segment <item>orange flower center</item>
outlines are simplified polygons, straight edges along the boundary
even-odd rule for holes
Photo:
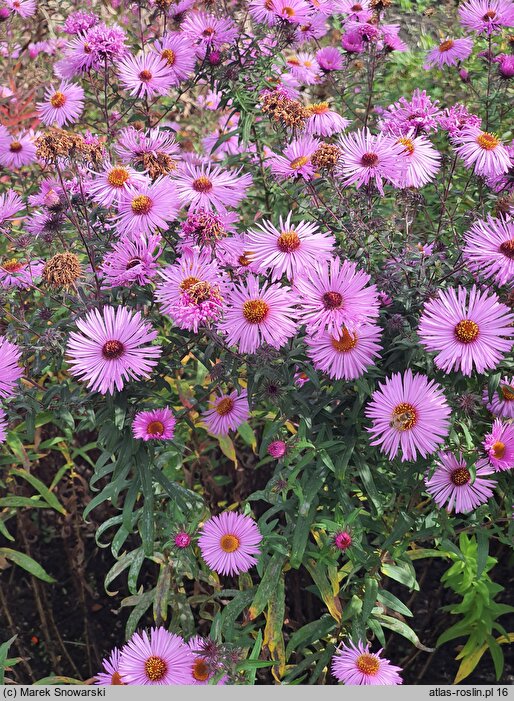
[[[342,335],[341,338],[331,337],[331,343],[332,347],[338,352],[348,352],[352,350],[357,344],[358,339],[357,334],[351,334],[345,327],[342,331]]]
[[[119,358],[123,353],[125,349],[123,344],[118,340],[108,340],[104,345],[102,349],[102,353],[103,357],[107,360],[113,360]]]
[[[227,553],[232,553],[236,551],[240,546],[240,542],[238,538],[234,535],[230,534],[226,534],[221,537],[220,542],[220,546],[223,551]]]
[[[213,186],[211,181],[208,177],[204,176],[200,176],[200,177],[194,180],[192,184],[193,189],[198,192],[203,193],[210,192]]]
[[[164,49],[161,54],[162,58],[166,61],[169,66],[173,66],[175,64],[176,60],[176,56],[175,52],[171,49]]]
[[[401,143],[404,147],[407,152],[411,155],[413,154],[415,149],[413,141],[409,138],[405,137],[400,137],[402,138],[399,138],[397,143]]]
[[[203,36],[207,37],[212,36],[215,32],[214,28],[210,27],[206,27],[202,32]]]
[[[315,115],[313,114],[319,115],[324,114],[329,111],[329,103],[327,102],[322,102],[311,105],[307,108],[311,115]]]
[[[179,287],[181,291],[187,291],[192,287],[197,284],[201,282],[201,280],[195,277],[191,276],[191,277],[186,278],[181,282]]]
[[[324,294],[322,298],[323,303],[325,310],[334,310],[342,307],[343,301],[342,295],[338,292],[333,291],[329,291]]]
[[[66,96],[62,93],[62,92],[58,91],[50,98],[50,104],[55,108],[62,108],[65,104],[67,100]]]
[[[467,484],[471,479],[471,475],[467,468],[463,467],[460,467],[452,471],[450,479],[455,486],[463,486]]]
[[[5,270],[9,272],[17,272],[23,268],[23,264],[15,259],[11,259],[3,263],[1,267]]]
[[[265,0],[264,5],[265,9],[269,10],[267,11],[272,11],[274,8],[274,4],[273,0]]]
[[[107,180],[110,185],[117,188],[122,187],[126,183],[130,176],[129,172],[125,168],[121,167],[115,167],[110,170],[107,176]]]
[[[411,429],[417,424],[417,412],[414,406],[409,403],[404,402],[399,404],[394,408],[392,416],[391,426],[401,431],[406,431]]]
[[[246,252],[238,258],[238,261],[241,266],[246,267],[250,265],[251,261],[250,257],[248,256],[252,255],[252,252]]]
[[[468,319],[464,319],[458,323],[455,327],[454,332],[457,339],[461,342],[466,344],[474,342],[477,338],[479,334],[479,327],[477,323],[473,321]]]
[[[439,47],[439,51],[442,53],[449,51],[454,45],[454,40],[450,39],[448,39],[440,44]]]
[[[309,158],[305,156],[301,156],[291,161],[290,165],[291,169],[295,170],[299,170],[301,168],[309,162]]]
[[[514,400],[514,391],[508,387],[506,386],[502,386],[501,388],[501,392],[503,397],[505,401],[510,401]]]
[[[490,9],[483,15],[482,19],[485,21],[489,21],[493,20],[496,16],[497,14],[494,10]]]
[[[300,239],[298,235],[294,230],[284,232],[278,237],[277,241],[277,245],[280,251],[286,253],[290,253],[296,250],[300,247],[301,243]]]
[[[361,165],[367,167],[374,167],[379,163],[379,158],[377,154],[370,152],[366,152],[361,158]]]
[[[164,428],[164,424],[160,421],[152,421],[148,424],[147,428],[147,432],[152,435],[157,435],[161,436],[164,432],[165,426]]]
[[[139,215],[148,214],[152,208],[153,203],[150,197],[146,195],[138,195],[132,200],[131,204],[131,208],[134,213]]]
[[[510,239],[510,240],[502,242],[499,248],[500,252],[504,254],[508,259],[514,259],[514,239]]]
[[[288,57],[287,62],[288,64],[294,66],[299,66],[301,65],[300,61],[297,57],[293,56],[289,58]]]
[[[506,451],[506,444],[500,441],[496,441],[492,446],[492,456],[497,459],[503,459],[504,456]]]
[[[139,74],[139,79],[143,82],[147,82],[151,80],[153,76],[151,72],[150,71],[145,69],[146,70],[142,70]]]
[[[209,679],[210,675],[209,667],[206,660],[202,658],[198,658],[194,662],[192,670],[192,675],[196,681],[206,682]]]
[[[234,406],[234,400],[229,397],[225,397],[219,401],[215,408],[217,413],[221,416],[225,416],[231,412]]]
[[[488,132],[483,132],[477,137],[476,141],[481,148],[488,151],[493,150],[500,144],[500,140],[493,134]]]
[[[114,672],[112,675],[111,680],[111,685],[124,685],[124,683],[121,678],[120,674],[118,672]]]
[[[293,8],[289,7],[284,7],[283,9],[283,13],[289,17],[293,17],[295,15],[295,11]]]
[[[359,671],[366,675],[371,676],[375,676],[378,672],[380,668],[380,662],[378,658],[374,655],[368,653],[364,653],[356,659],[355,663]]]
[[[150,681],[155,682],[160,681],[164,677],[166,673],[168,668],[166,662],[162,658],[155,656],[150,656],[145,662],[145,670],[147,677]]]
[[[10,144],[10,151],[14,153],[17,153],[21,151],[23,147],[20,141],[12,141]]]
[[[266,317],[270,309],[268,304],[264,300],[258,299],[246,300],[243,305],[243,316],[250,324],[257,324],[262,322]]]

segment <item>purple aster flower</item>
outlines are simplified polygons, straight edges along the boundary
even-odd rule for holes
[[[504,27],[510,27],[514,26],[514,5],[511,0],[467,0],[459,6],[458,11],[462,25],[468,29],[480,33],[486,33],[489,35],[500,30]]]
[[[238,34],[238,30],[231,18],[226,17],[218,18],[213,15],[200,12],[193,12],[188,14],[181,27],[182,32],[196,45],[196,53],[199,58],[203,59],[210,51],[222,48],[226,44],[231,44]]]
[[[487,279],[491,279],[500,285],[507,284],[514,282],[514,220],[500,218],[496,219],[489,215],[487,220],[477,220],[465,235],[464,257],[470,269]]]
[[[8,424],[6,412],[0,407],[0,444],[4,443],[6,439],[7,435]]]
[[[32,16],[36,13],[37,5],[36,0],[4,0],[6,6],[14,12],[24,19]]]
[[[69,34],[80,34],[85,32],[90,28],[99,22],[99,18],[95,14],[81,11],[79,10],[68,15],[62,27],[63,31]]]
[[[222,668],[218,662],[210,657],[207,653],[208,641],[199,636],[195,636],[188,641],[187,645],[195,657],[192,668],[193,685],[207,685],[217,672],[220,672]],[[225,674],[217,683],[217,685],[224,685],[228,678]]]
[[[227,207],[236,207],[244,199],[247,190],[252,183],[252,177],[249,173],[241,174],[241,170],[233,171],[223,169],[211,163],[200,165],[184,164],[175,178],[178,196],[183,205],[189,205],[190,212],[200,209],[209,210],[213,209],[222,213],[226,212]]]
[[[379,123],[380,128],[387,132],[395,134],[399,132],[403,134],[409,134],[413,129],[418,133],[422,131],[427,133],[437,130],[438,122],[441,113],[438,100],[432,100],[425,91],[417,89],[414,92],[410,101],[406,97],[401,97],[399,101],[391,105],[385,110]]]
[[[431,181],[435,176],[440,168],[440,154],[433,146],[426,136],[421,135],[416,137],[402,136],[397,141],[403,148],[402,158],[404,159],[406,168],[399,180],[400,187],[412,187],[419,188]]]
[[[510,192],[514,191],[514,144],[505,146],[509,157],[509,169],[504,173],[498,175],[486,176],[486,183],[495,193]]]
[[[15,259],[10,259],[0,263],[0,287],[7,289],[11,288],[28,289],[35,285],[35,279],[41,276],[44,267],[44,263],[40,261],[23,261]]]
[[[152,440],[172,440],[174,435],[174,428],[176,423],[176,419],[172,412],[168,407],[164,408],[139,412],[135,415],[132,426],[133,434],[135,438],[145,441]]]
[[[309,20],[312,14],[312,10],[308,3],[303,0],[272,0],[273,9],[277,18],[291,24],[299,25],[306,24]]]
[[[135,186],[130,186],[119,195],[117,226],[120,233],[129,233],[137,231],[148,234],[153,233],[157,228],[168,229],[168,223],[176,218],[179,207],[175,184],[164,176],[157,179],[152,183],[139,183]]]
[[[492,133],[483,131],[477,126],[468,125],[455,136],[456,152],[463,160],[467,168],[473,167],[475,174],[479,176],[492,177],[500,175],[507,172],[511,165],[508,151],[499,139]]]
[[[119,25],[108,25],[102,22],[96,24],[88,30],[85,35],[88,44],[89,50],[93,57],[94,65],[96,69],[103,69],[106,61],[117,61],[128,55],[128,49],[125,43],[127,37],[125,32]]]
[[[416,460],[418,451],[423,458],[431,455],[449,434],[449,417],[451,412],[441,388],[433,380],[429,380],[425,375],[415,374],[409,369],[402,374],[397,372],[389,378],[374,392],[365,412],[373,421],[372,429],[368,429],[372,438],[371,445],[378,445],[381,451],[391,459],[395,458],[401,448],[401,460]]]
[[[167,129],[163,128],[155,128],[145,132],[140,131],[132,127],[126,127],[119,132],[115,150],[120,158],[124,161],[129,161],[144,166],[145,162],[145,156],[152,155],[159,157],[165,156],[173,160],[178,160],[180,152],[180,148],[176,141],[173,133]]]
[[[489,392],[487,388],[483,391],[483,402],[491,413],[495,416],[507,419],[514,419],[514,378],[504,377],[500,383],[498,390],[494,393],[491,401],[489,398]]]
[[[166,63],[173,78],[172,85],[177,85],[188,78],[193,74],[196,61],[194,49],[194,45],[190,37],[179,32],[169,32],[163,35],[162,39],[155,42],[151,47]]]
[[[340,551],[344,552],[350,548],[353,542],[351,534],[348,531],[344,530],[343,531],[339,531],[333,535],[332,541],[335,548]]]
[[[365,43],[362,37],[356,30],[351,30],[344,33],[341,39],[341,43],[342,47],[346,52],[351,53],[356,53],[356,54],[364,52],[365,48]]]
[[[136,171],[132,167],[121,165],[114,165],[109,161],[105,162],[103,170],[99,173],[95,173],[95,177],[89,182],[87,190],[88,194],[99,204],[106,207],[109,207],[118,201],[121,194],[128,191],[131,186],[137,186],[148,182],[146,176]]]
[[[267,454],[276,459],[281,459],[286,454],[287,450],[287,445],[284,441],[280,440],[275,440],[270,443],[267,448]]]
[[[179,328],[191,330],[197,333],[200,326],[205,326],[219,318],[223,308],[223,299],[225,295],[227,282],[216,261],[211,260],[208,253],[193,250],[186,253],[173,264],[162,269],[159,273],[162,280],[156,287],[155,296],[161,307],[161,312],[169,316]]]
[[[447,504],[446,509],[449,513],[469,513],[482,504],[486,503],[492,495],[497,483],[493,480],[484,477],[493,473],[493,469],[486,460],[481,460],[476,463],[476,476],[473,480],[467,465],[461,454],[455,455],[450,452],[440,452],[435,472],[430,479],[425,479],[426,490],[440,508]]]
[[[294,140],[284,149],[283,153],[279,155],[272,153],[267,162],[273,174],[279,179],[286,179],[292,177],[302,177],[307,181],[311,180],[314,174],[314,168],[311,162],[311,158],[320,145],[319,140],[310,136],[304,136]]]
[[[150,635],[145,631],[135,633],[122,650],[119,666],[119,672],[126,685],[188,685],[193,683],[191,669],[194,662],[194,655],[180,636],[170,633],[162,627],[150,629]]]
[[[296,299],[289,288],[276,284],[263,283],[261,287],[257,276],[248,275],[245,280],[234,286],[227,294],[225,315],[223,321],[219,323],[219,328],[226,336],[227,345],[237,345],[240,353],[253,353],[262,345],[266,343],[275,348],[281,348],[297,331],[295,303]]]
[[[372,17],[373,11],[369,0],[335,0],[333,7],[334,8],[334,12],[348,15],[347,20],[351,21],[366,22]]]
[[[146,54],[142,53],[136,56],[128,56],[117,65],[117,72],[123,86],[134,96],[151,98],[156,95],[166,95],[172,86],[176,84],[175,76],[172,72],[167,61],[154,51]]]
[[[148,322],[144,320],[140,312],[135,312],[125,307],[116,307],[106,306],[101,310],[95,309],[89,312],[84,319],[77,320],[78,331],[70,334],[67,349],[68,362],[71,374],[83,381],[87,381],[88,388],[103,394],[113,394],[115,389],[121,391],[128,380],[138,380],[149,377],[161,354],[161,347],[149,345],[158,335]]]
[[[310,270],[295,280],[295,288],[299,295],[300,310],[299,315],[310,335],[317,335],[325,330],[338,338],[343,332],[345,327],[350,331],[355,331],[361,323],[373,321],[380,313],[376,285],[368,285],[370,278],[368,274],[358,269],[355,263],[334,258],[327,264],[317,264]]]
[[[473,49],[473,41],[469,38],[447,38],[436,47],[430,50],[427,55],[424,67],[427,70],[434,67],[442,68],[446,66],[455,66],[458,62],[466,59],[470,56]]]
[[[316,59],[320,68],[324,72],[329,72],[343,69],[343,60],[340,51],[335,47],[328,46],[319,50],[316,54]]]
[[[59,127],[76,122],[82,113],[84,105],[84,92],[82,88],[66,81],[62,81],[58,89],[52,85],[47,88],[44,101],[37,103],[37,110],[41,120],[45,124],[51,126],[55,124]]]
[[[289,213],[285,221],[280,216],[278,229],[268,220],[263,220],[262,224],[257,224],[258,229],[251,229],[247,234],[245,241],[252,252],[252,261],[260,274],[271,270],[271,281],[279,280],[285,275],[290,281],[299,274],[312,268],[317,263],[329,262],[335,243],[334,235],[321,233],[315,223],[302,221],[295,225],[291,224],[292,211]]]
[[[6,192],[0,195],[0,226],[12,219],[25,207],[22,199],[14,190],[10,189]]]
[[[0,337],[0,397],[5,398],[12,396],[18,391],[18,380],[23,376],[23,370],[19,363],[21,356],[21,351],[18,346],[10,342],[4,337]]]
[[[382,38],[377,44],[378,50],[384,50],[388,52],[396,51],[400,52],[404,52],[408,51],[408,45],[399,37],[400,25],[394,24],[382,24],[380,28],[382,32]]]
[[[320,76],[319,66],[316,60],[315,55],[309,52],[299,52],[286,59],[286,63],[294,77],[298,79],[303,85],[312,85],[319,82]]]
[[[337,651],[332,659],[331,671],[335,678],[346,685],[399,685],[403,683],[402,679],[399,674],[403,669],[393,665],[385,658],[381,657],[382,649],[375,653],[370,653],[370,643],[365,645],[361,642],[354,645],[351,641],[347,644],[343,644]]]
[[[103,659],[103,667],[104,671],[99,673],[95,678],[95,684],[104,686],[111,685],[123,685],[124,683],[121,679],[119,672],[119,668],[121,653],[117,648],[114,648],[108,658]]]
[[[514,77],[514,55],[503,54],[497,57],[498,70],[500,77],[506,79],[510,79]]]
[[[480,117],[469,112],[465,106],[459,103],[457,103],[450,108],[447,108],[444,113],[439,118],[439,124],[442,129],[447,131],[451,137],[455,137],[469,126],[480,127],[482,121]]]
[[[336,112],[330,110],[328,101],[309,105],[306,108],[310,115],[306,121],[305,126],[305,133],[311,135],[318,135],[327,137],[340,132],[347,128],[350,124],[350,120],[344,118]]]
[[[474,285],[469,293],[464,287],[439,291],[438,297],[427,302],[421,315],[418,333],[422,345],[430,352],[436,351],[435,365],[447,373],[458,369],[465,375],[471,375],[473,367],[480,373],[496,367],[506,353],[510,352],[514,343],[514,329],[512,325],[514,317],[507,306],[499,302],[497,295],[478,291]]]
[[[203,524],[198,542],[203,558],[211,570],[223,575],[234,575],[246,572],[257,563],[257,557],[260,553],[259,545],[262,540],[262,536],[255,521],[248,516],[228,511],[226,511],[218,516],[214,516]]]
[[[227,395],[221,395],[215,399],[212,404],[212,408],[202,414],[202,418],[209,432],[214,435],[228,435],[230,430],[236,430],[243,423],[248,420],[250,414],[246,390],[239,391],[235,390]]]
[[[326,331],[320,335],[313,337],[307,336],[305,340],[307,347],[307,354],[313,362],[315,369],[323,371],[332,379],[340,379],[353,380],[362,376],[370,366],[374,364],[374,359],[382,348],[377,341],[380,339],[381,329],[376,325],[363,323],[354,332],[350,332],[344,327],[337,337]]]
[[[383,179],[395,185],[402,179],[405,168],[405,164],[402,155],[405,148],[394,139],[382,133],[375,135],[371,134],[367,128],[341,136],[339,142],[342,153],[342,164],[340,171],[343,177],[345,186],[354,185],[358,188],[373,182],[383,197],[384,196]]]
[[[0,164],[8,169],[18,169],[24,166],[29,165],[36,160],[36,147],[34,143],[35,134],[32,131],[27,133],[21,133],[16,136],[12,136],[8,135],[8,139],[6,140],[0,136]]]
[[[145,285],[155,276],[158,268],[157,261],[162,251],[160,244],[161,236],[157,234],[142,234],[132,233],[122,237],[104,258],[100,268],[102,279],[103,287],[108,288],[123,286],[131,286],[132,284]]]
[[[487,452],[490,463],[496,471],[502,471],[514,468],[514,425],[511,423],[503,423],[500,419],[496,419],[493,424],[491,433],[486,435],[483,442],[483,446]]]

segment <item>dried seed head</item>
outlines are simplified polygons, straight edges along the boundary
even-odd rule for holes
[[[66,252],[56,254],[45,264],[42,275],[44,281],[51,286],[55,288],[63,288],[67,289],[74,284],[81,274],[81,266],[78,257],[74,254],[70,252]]]
[[[316,170],[321,170],[323,169],[329,172],[334,171],[341,157],[341,150],[336,144],[321,144],[311,157],[311,162]]]

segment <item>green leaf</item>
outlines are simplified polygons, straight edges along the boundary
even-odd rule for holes
[[[83,685],[84,681],[68,677],[62,676],[49,676],[34,682],[34,685]]]
[[[17,635],[15,635],[8,640],[0,645],[0,685],[4,685],[5,681],[5,667],[9,665],[7,665],[7,655],[11,645],[17,637]]]
[[[379,621],[381,625],[401,635],[414,644],[415,647],[426,652],[434,652],[435,648],[431,648],[427,647],[421,643],[417,635],[413,629],[405,623],[395,618],[385,615],[379,614],[374,617]]]
[[[477,579],[479,581],[486,567],[489,551],[489,539],[487,530],[484,528],[479,528],[476,533],[477,541]]]
[[[283,554],[276,552],[272,557],[265,570],[262,578],[258,586],[253,600],[249,610],[249,619],[253,620],[264,611],[278,585],[284,563],[286,558]]]
[[[261,630],[258,630],[257,636],[254,645],[250,654],[248,657],[249,660],[258,660],[261,652],[263,638]],[[256,677],[256,667],[248,671],[247,678],[249,685],[254,685]]]
[[[393,565],[386,563],[382,564],[381,569],[382,573],[392,579],[406,586],[410,589],[413,589],[419,592],[419,586],[416,580],[414,568],[411,563],[409,567],[408,567],[406,562],[402,562],[401,564]]]
[[[10,496],[6,497],[0,498],[0,507],[17,508],[22,508],[26,507],[31,508],[49,508],[48,503],[33,498],[17,496]]]
[[[365,588],[364,593],[363,603],[361,611],[362,623],[365,625],[372,611],[376,604],[378,589],[378,584],[377,580],[371,577],[365,577],[364,584]]]
[[[378,594],[377,599],[383,604],[389,608],[405,616],[412,617],[413,615],[409,608],[402,603],[396,596],[389,592],[385,590],[381,590]]]
[[[43,482],[26,470],[24,470],[13,468],[10,473],[23,479],[33,486],[48,504],[52,508],[64,515],[66,515],[66,511],[60,503],[55,495],[45,486]]]
[[[26,554],[7,548],[0,548],[0,557],[3,557],[11,561],[24,569],[32,575],[48,583],[54,583],[56,580],[47,573],[42,566]]]

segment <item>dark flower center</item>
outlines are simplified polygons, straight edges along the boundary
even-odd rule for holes
[[[231,412],[234,406],[234,402],[232,398],[228,397],[224,397],[216,406],[216,411],[221,417],[225,416]]]
[[[207,177],[203,175],[193,181],[192,186],[195,191],[202,193],[206,193],[211,191],[213,187],[211,180]]]
[[[502,386],[501,389],[501,393],[505,401],[510,401],[514,400],[514,391],[508,387],[506,386]]]
[[[125,350],[124,344],[117,340],[108,340],[104,345],[102,349],[102,354],[105,359],[109,360],[113,360],[118,358],[122,356]]]
[[[61,108],[65,105],[66,101],[66,97],[62,92],[58,91],[50,98],[50,104],[55,108]]]
[[[361,165],[365,167],[374,167],[379,163],[379,158],[377,154],[372,152],[366,152],[361,158]]]
[[[192,675],[196,681],[206,682],[209,679],[210,675],[209,667],[206,660],[202,658],[198,658],[194,662],[192,670]]]
[[[153,76],[151,72],[150,71],[145,69],[146,70],[142,70],[139,74],[139,79],[143,82],[147,82],[151,80]]]
[[[157,435],[161,436],[164,432],[165,426],[164,428],[164,424],[160,421],[156,420],[150,422],[147,427],[147,432],[152,435]]]
[[[342,295],[338,292],[333,291],[329,291],[324,294],[322,298],[323,303],[325,310],[334,310],[342,307],[343,301]]]
[[[141,259],[134,257],[129,260],[126,265],[126,270],[129,270],[141,264]]]
[[[485,21],[493,21],[497,14],[494,10],[490,9],[483,15],[482,19]]]
[[[471,475],[467,468],[463,467],[460,467],[452,471],[451,475],[451,479],[452,483],[456,486],[463,486],[467,484],[471,479]]]
[[[14,153],[17,153],[21,151],[23,147],[20,141],[12,141],[10,144],[10,151]]]
[[[455,42],[451,39],[448,39],[440,44],[439,47],[439,51],[442,53],[449,51],[454,45]]]
[[[508,259],[514,259],[514,239],[510,239],[510,240],[502,242],[499,248],[500,252],[504,254]]]
[[[399,404],[394,408],[391,422],[391,426],[401,431],[406,431],[411,429],[417,424],[417,412],[414,406],[409,403],[404,402]]]

